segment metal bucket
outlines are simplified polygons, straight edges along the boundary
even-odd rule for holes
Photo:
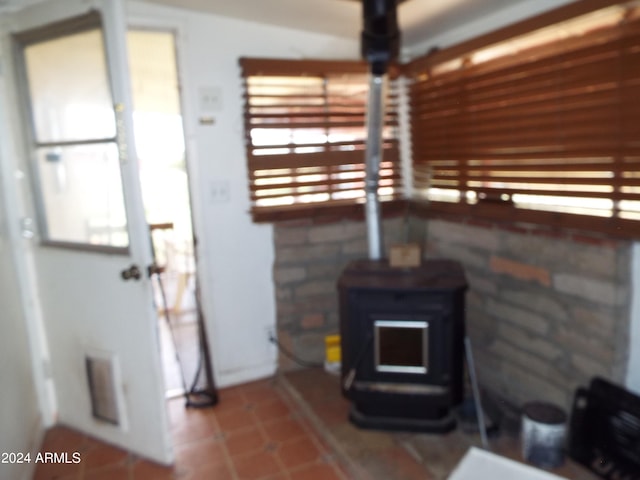
[[[538,467],[548,469],[560,466],[564,461],[564,448],[565,444],[567,415],[563,410],[551,404],[536,402],[526,404],[523,409],[521,437],[522,443],[522,455],[525,460]]]

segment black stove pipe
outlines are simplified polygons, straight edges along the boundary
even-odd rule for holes
[[[361,37],[361,52],[363,57],[370,65],[369,92],[367,110],[367,133],[365,171],[365,211],[369,252],[369,259],[376,260],[383,258],[384,253],[380,206],[378,194],[379,182],[379,171],[382,158],[386,92],[388,80],[387,70],[390,62],[398,56],[400,40],[396,9],[398,0],[363,0],[363,29]]]
[[[388,64],[398,57],[400,42],[400,35],[397,20],[397,0],[363,0],[363,30],[361,36],[361,50],[362,56],[371,66],[371,74],[376,75],[384,75],[387,71]]]

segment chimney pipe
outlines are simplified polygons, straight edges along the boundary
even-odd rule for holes
[[[386,74],[380,75],[371,74],[369,81],[369,90],[367,110],[367,132],[365,170],[365,214],[367,229],[369,260],[381,260],[384,256],[384,251],[380,204],[378,193],[379,183],[379,173],[383,149],[382,134],[384,125],[385,109],[384,101],[386,94],[388,79]]]
[[[369,252],[369,260],[379,260],[384,257],[384,253],[380,205],[378,193],[380,164],[382,160],[384,119],[388,80],[387,71],[389,62],[397,57],[399,49],[399,34],[396,11],[396,0],[363,0],[363,29],[361,37],[362,47],[362,56],[370,63],[370,74],[367,110],[367,133],[365,167],[365,211]]]

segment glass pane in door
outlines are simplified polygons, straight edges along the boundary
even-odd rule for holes
[[[108,77],[103,39],[101,29],[91,30],[49,40],[27,46],[24,50],[36,143],[43,143],[113,138],[116,133],[112,99]]]
[[[106,60],[105,44],[99,18],[89,15],[79,22],[71,21],[68,29],[45,28],[31,36],[18,36],[17,41],[22,43],[23,64],[30,104],[31,134],[35,167],[36,190],[39,200],[39,222],[43,242],[83,248],[127,247],[129,244],[120,166],[117,124]]]
[[[99,144],[90,144],[37,149],[41,194],[45,212],[47,236],[49,240],[67,242],[116,247],[127,247],[128,237],[117,145],[113,142]]]

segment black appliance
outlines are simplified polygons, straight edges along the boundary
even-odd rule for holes
[[[589,388],[579,387],[576,391],[572,411],[568,449],[569,456],[603,478],[609,480],[640,480],[640,396],[633,393],[605,379],[596,377],[591,381]]]
[[[465,330],[464,321],[466,281],[462,268],[457,262],[446,260],[425,261],[418,268],[395,268],[390,266],[387,260],[358,260],[349,264],[338,280],[342,361],[342,392],[352,403],[349,420],[360,427],[393,430],[443,432],[453,429],[456,423],[451,410],[463,400],[463,363]]]

